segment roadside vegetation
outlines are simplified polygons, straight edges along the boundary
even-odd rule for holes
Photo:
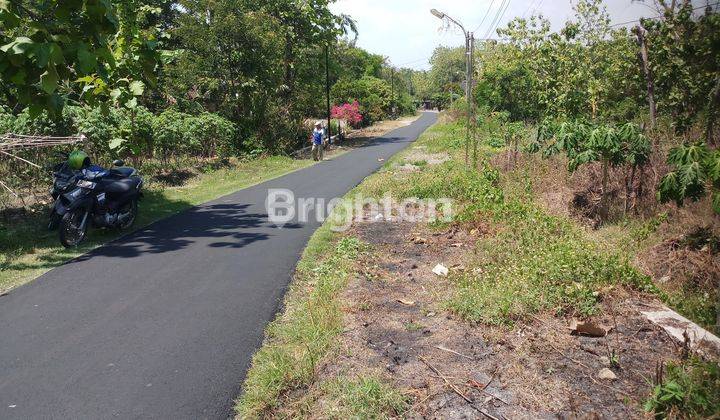
[[[464,371],[485,372],[492,393],[510,404],[482,405],[483,397],[473,397],[476,406],[497,416],[595,411],[610,416],[641,416],[645,409],[661,417],[673,415],[688,418],[717,414],[714,399],[720,379],[716,362],[689,356],[639,315],[632,302],[652,303],[668,297],[640,267],[637,248],[620,246],[619,234],[627,241],[652,237],[659,222],[653,220],[618,229],[624,222],[610,223],[596,229],[571,215],[554,212],[537,193],[541,173],[523,166],[533,155],[521,155],[515,168],[508,164],[513,149],[493,146],[490,136],[480,144],[481,165],[478,171],[464,166],[464,123],[448,114],[406,151],[397,156],[348,195],[381,198],[389,193],[395,198],[454,198],[453,221],[405,226],[401,221],[357,222],[349,232],[332,235],[327,224],[313,238],[301,262],[286,304],[288,308],[268,330],[267,342],[256,356],[237,407],[240,417],[361,416],[371,412],[378,417],[447,413],[433,403],[444,394],[452,413],[464,408],[477,414],[441,377],[445,376],[468,397],[478,390],[463,382]],[[362,252],[352,255],[352,272],[332,270],[346,277],[327,296],[317,285],[337,278],[325,269],[347,242],[361,245]],[[607,339],[571,337],[566,326],[575,318],[612,326]],[[322,320],[308,316],[307,302],[319,297],[334,310],[322,312]],[[399,393],[388,402],[388,393],[363,392],[359,400],[356,384],[369,382]],[[429,272],[435,263],[453,261],[446,281]],[[620,378],[602,385],[592,369],[608,369]],[[428,373],[438,379],[441,388],[418,386]],[[595,403],[572,403],[574,393],[590,395]],[[326,326],[332,337],[306,332],[309,327]],[[320,343],[311,354],[307,343]],[[484,354],[493,347],[493,357],[473,355]],[[523,134],[523,145],[533,139]],[[278,336],[276,323],[284,326]]]
[[[283,313],[267,327],[264,345],[255,355],[244,385],[244,390],[235,407],[239,418],[260,418],[272,413],[285,417],[308,416],[331,418],[381,418],[390,413],[400,414],[407,405],[404,397],[374,376],[354,376],[349,373],[315,384],[317,371],[328,355],[337,350],[337,340],[343,329],[343,315],[339,295],[356,273],[356,261],[361,254],[367,252],[367,246],[356,238],[332,232],[332,218],[313,235],[303,254],[286,297]],[[296,392],[306,391],[312,384],[316,392],[303,396],[298,403]],[[308,411],[321,396],[324,400],[320,410]]]

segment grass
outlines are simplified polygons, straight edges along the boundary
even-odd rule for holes
[[[390,193],[396,200],[412,197],[434,199],[446,197],[454,199],[454,224],[487,225],[490,233],[478,240],[476,261],[461,275],[450,275],[456,287],[445,306],[468,321],[509,327],[542,311],[550,311],[560,315],[591,315],[600,312],[602,298],[618,286],[641,291],[658,292],[649,279],[630,264],[625,246],[612,248],[598,242],[569,219],[551,215],[534,201],[529,177],[524,177],[513,189],[500,184],[500,172],[483,162],[481,170],[468,170],[464,165],[462,127],[450,122],[432,127],[406,151],[388,160],[381,171],[369,177],[348,195],[380,198]],[[342,329],[342,315],[337,297],[356,268],[351,263],[357,253],[364,252],[363,245],[354,238],[334,233],[327,222],[312,238],[302,258],[286,301],[286,310],[268,329],[266,343],[255,356],[244,387],[245,393],[238,401],[236,408],[239,417],[255,418],[265,416],[331,418],[381,418],[400,415],[407,409],[407,403],[399,393],[377,376],[339,373],[334,379],[319,379],[315,372],[320,360],[331,365],[335,340]],[[423,153],[448,152],[453,159],[439,164],[416,164],[418,171],[397,171],[397,165],[407,162],[405,155]],[[684,388],[701,387],[694,395],[713,395],[715,376],[704,382],[708,366],[700,366],[698,372],[690,375]],[[632,233],[639,240],[646,240],[663,220],[635,224]],[[481,150],[482,162],[498,151],[484,146]],[[404,326],[409,332],[423,329],[420,324],[410,322]]]
[[[635,269],[619,253],[601,249],[585,236],[583,231],[567,219],[550,215],[535,204],[529,195],[505,190],[500,187],[498,171],[485,163],[479,171],[468,170],[463,163],[463,143],[457,139],[463,132],[457,124],[440,124],[432,128],[417,141],[414,148],[432,153],[449,152],[455,159],[439,164],[422,166],[419,171],[396,173],[392,171],[392,162],[380,173],[367,179],[359,188],[364,196],[381,197],[388,193],[399,198],[416,197],[425,199],[447,197],[455,200],[455,223],[482,222],[491,226],[492,235],[477,242],[478,256],[475,267],[454,278],[457,289],[447,307],[468,321],[508,325],[542,311],[552,311],[559,314],[591,315],[599,311],[599,303],[605,293],[620,284],[643,290],[654,290],[650,280]],[[494,152],[484,147],[480,155],[487,156]]]
[[[238,162],[228,167],[202,174],[190,179],[186,184],[178,187],[166,187],[150,181],[145,193],[145,198],[140,205],[140,212],[136,227],[141,227],[184,210],[190,207],[307,166],[313,163],[309,160],[296,160],[286,157],[275,156],[249,161]],[[45,229],[46,222],[44,214],[36,214],[12,224],[0,224],[0,292],[20,285],[67,261],[117,237],[124,233],[113,230],[91,229],[89,236],[82,246],[68,250],[60,245],[56,232],[50,232]]]
[[[307,386],[314,380],[316,367],[331,348],[342,329],[342,314],[337,295],[344,287],[353,271],[353,262],[364,249],[364,245],[356,238],[342,236],[331,229],[331,223],[326,223],[312,236],[297,267],[294,279],[285,300],[285,311],[267,327],[265,344],[254,356],[244,384],[244,392],[237,402],[235,409],[241,418],[258,418],[281,405],[283,394],[293,389]]]
[[[345,376],[340,376],[331,380],[323,382],[320,386],[323,396],[322,412],[311,413],[314,418],[343,419],[379,419],[394,418],[405,411],[408,406],[406,398],[400,394],[398,390],[388,385],[380,379],[373,376],[352,378]]]

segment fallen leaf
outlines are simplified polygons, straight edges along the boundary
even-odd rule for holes
[[[418,244],[425,244],[427,243],[427,239],[426,238],[418,237],[414,237],[412,240],[413,243]]]
[[[398,302],[404,305],[408,306],[412,306],[416,303],[413,301],[401,299],[396,299],[397,301]]]

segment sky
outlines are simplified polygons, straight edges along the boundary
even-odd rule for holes
[[[357,45],[373,53],[385,56],[394,66],[426,69],[430,67],[428,61],[435,46],[463,46],[465,41],[462,32],[454,27],[444,28],[442,21],[431,14],[430,9],[435,8],[458,20],[470,31],[474,31],[476,38],[498,38],[490,24],[498,14],[498,27],[502,27],[515,17],[528,17],[533,14],[541,14],[550,20],[553,30],[559,30],[574,14],[570,0],[339,0],[330,6],[334,13],[349,14],[358,23],[359,35]],[[624,0],[604,0],[612,23],[620,23],[658,15],[653,0],[638,1]],[[692,5],[699,6],[718,3],[711,0],[694,0]],[[506,4],[505,13],[498,13],[501,4]]]

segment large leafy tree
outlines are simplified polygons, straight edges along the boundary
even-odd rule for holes
[[[28,107],[33,115],[45,110],[57,114],[68,100],[91,104],[117,101],[134,107],[137,97],[143,93],[146,81],[152,82],[159,55],[160,28],[148,23],[148,16],[160,10],[135,0],[73,0],[69,1],[49,0],[32,1],[0,0],[0,90],[13,110]]]
[[[705,125],[706,136],[711,142],[716,141],[715,137],[716,123],[720,106],[720,16],[709,6],[696,18],[694,14],[695,9],[689,0],[668,2],[660,0],[658,2],[664,11],[663,19],[642,21],[642,26],[648,31],[649,62],[655,78],[659,112],[671,115],[676,129],[680,133],[686,132],[696,121],[701,120]]]

